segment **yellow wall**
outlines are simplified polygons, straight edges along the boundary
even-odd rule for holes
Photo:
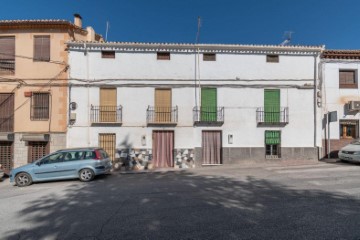
[[[78,34],[73,34],[72,31],[66,29],[44,30],[28,29],[20,30],[0,30],[0,36],[15,36],[15,71],[15,75],[0,75],[0,80],[9,79],[22,79],[25,84],[20,84],[14,81],[10,83],[0,82],[0,93],[15,92],[15,119],[14,132],[66,132],[67,125],[68,95],[68,89],[66,85],[67,82],[68,72],[61,72],[67,67],[68,55],[65,42],[69,40],[74,40],[74,35],[77,40],[85,40],[86,36]],[[45,92],[50,92],[51,98],[50,119],[46,121],[34,121],[30,120],[30,115],[31,97],[24,97],[24,92],[34,92],[38,91]],[[34,39],[35,35],[50,35],[50,57],[51,61],[56,61],[62,64],[48,62],[39,62],[33,61]],[[51,86],[54,84],[62,84],[65,86]],[[43,86],[32,86],[32,84],[40,84]]]

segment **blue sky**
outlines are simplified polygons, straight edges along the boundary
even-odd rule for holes
[[[195,42],[197,27],[197,17],[200,16],[202,20],[200,43],[269,44],[278,44],[282,42],[285,31],[293,31],[292,44],[309,45],[316,45],[325,44],[328,49],[360,49],[360,21],[359,17],[360,1],[356,0],[242,0],[120,0],[60,0],[56,1],[46,0],[12,0],[3,3],[0,9],[0,19],[65,19],[73,21],[73,13],[80,13],[83,18],[83,24],[93,26],[97,32],[105,36],[106,22],[110,22],[108,41],[163,42],[178,42],[191,43]]]

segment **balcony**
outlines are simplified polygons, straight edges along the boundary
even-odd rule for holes
[[[122,123],[122,107],[121,105],[117,106],[95,106],[91,105],[91,124],[94,125],[121,125]]]
[[[147,113],[146,111],[146,116],[147,124],[150,125],[176,125],[178,120],[178,108],[177,106],[173,107],[158,107],[148,106]]]
[[[13,59],[8,59],[10,60],[4,59],[0,59],[0,75],[14,75],[15,73],[15,60]]]
[[[223,125],[224,121],[224,107],[194,107],[193,110],[193,116],[194,124],[197,125],[203,125],[208,126],[210,125],[219,126]]]
[[[256,113],[256,120],[258,125],[279,125],[277,126],[285,125],[289,123],[288,111],[288,107],[282,107],[281,106],[280,111],[265,111],[264,108],[257,108]]]

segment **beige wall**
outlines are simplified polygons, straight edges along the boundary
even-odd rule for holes
[[[64,69],[67,67],[68,57],[65,42],[69,40],[83,40],[87,39],[85,35],[75,34],[71,31],[67,29],[44,30],[28,29],[23,30],[0,30],[0,36],[15,36],[15,54],[17,55],[15,59],[15,75],[8,76],[6,75],[0,75],[1,78],[18,79],[23,80],[25,84],[19,84],[19,82],[4,83],[0,83],[0,92],[4,93],[11,92],[15,92],[15,121],[14,132],[66,132],[67,122],[67,113],[68,103],[67,86],[66,86],[68,74]],[[50,119],[46,121],[34,121],[30,120],[30,115],[31,97],[24,97],[24,92],[34,92],[38,91],[45,92],[49,92],[51,96],[51,102]],[[39,62],[33,61],[34,39],[35,35],[50,35],[50,56],[51,62]],[[63,84],[63,86],[55,86],[52,84]],[[60,63],[52,63],[56,61]]]

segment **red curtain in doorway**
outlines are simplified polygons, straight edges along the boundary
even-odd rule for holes
[[[202,134],[202,164],[221,164],[221,151],[222,147],[221,138],[221,132],[219,131],[203,131]]]
[[[174,132],[170,131],[154,131],[153,134],[153,161],[154,167],[161,168],[173,167],[173,160],[174,138]]]

